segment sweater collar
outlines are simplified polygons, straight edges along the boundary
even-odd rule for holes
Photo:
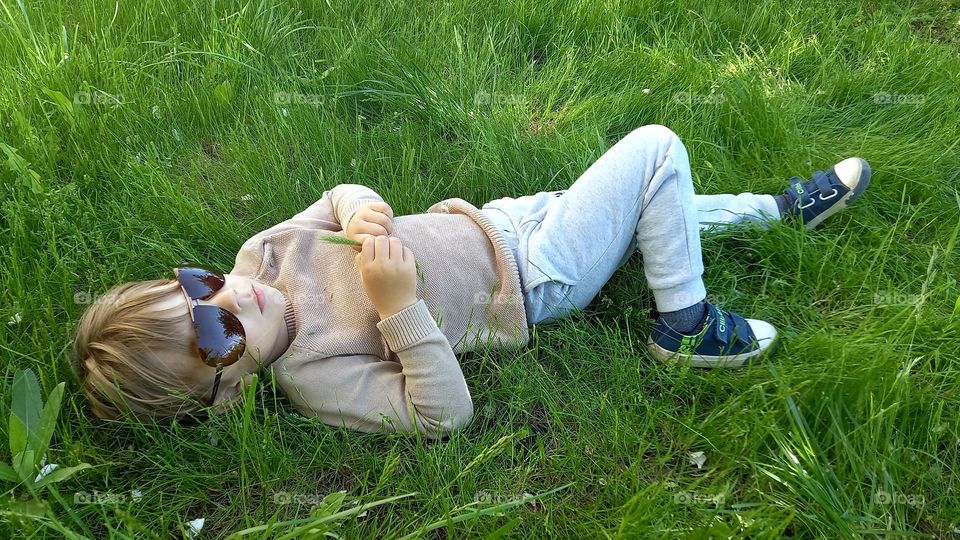
[[[283,294],[285,305],[283,316],[288,334],[289,344],[293,343],[296,333],[297,328],[296,324],[296,320],[293,307],[286,294]]]

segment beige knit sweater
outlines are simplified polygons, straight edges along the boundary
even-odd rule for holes
[[[361,206],[383,199],[363,185],[341,184],[325,192],[320,200],[292,218],[255,235],[242,245],[231,273],[253,277],[282,291],[289,300],[285,316],[292,343],[287,351],[270,366],[275,381],[302,414],[317,417],[327,424],[369,432],[420,432],[428,438],[438,438],[468,423],[473,413],[473,401],[455,354],[486,345],[512,349],[527,344],[529,336],[516,260],[500,232],[482,212],[465,200],[454,198],[435,203],[423,214],[393,217],[393,232],[413,253],[421,269],[417,279],[417,303],[381,321],[362,287],[351,247],[322,241],[324,235],[344,236],[341,228]]]

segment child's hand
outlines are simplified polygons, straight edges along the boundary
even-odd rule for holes
[[[416,303],[416,265],[413,253],[409,248],[402,245],[399,238],[384,236],[367,236],[363,242],[361,252],[355,256],[364,290],[382,319],[386,318]]]
[[[346,238],[362,242],[367,238],[383,235],[389,236],[393,232],[392,225],[393,211],[386,202],[376,202],[364,206],[354,212],[344,232]],[[360,252],[362,246],[352,246],[355,251]]]

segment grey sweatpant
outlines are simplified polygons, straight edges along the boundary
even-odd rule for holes
[[[679,138],[665,126],[648,125],[632,131],[602,155],[566,190],[541,192],[517,198],[506,197],[485,203],[480,209],[502,230],[517,259],[529,324],[554,321],[568,314],[573,307],[584,309],[614,273],[638,249],[642,256],[644,272],[660,312],[684,309],[705,298],[700,230],[743,222],[781,218],[773,196],[744,193],[737,195],[695,195],[687,152]]]

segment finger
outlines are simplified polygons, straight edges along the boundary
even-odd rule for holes
[[[389,237],[385,236],[376,236],[374,239],[376,253],[374,259],[377,261],[389,260]]]
[[[364,263],[370,263],[374,261],[375,257],[375,246],[374,237],[367,236],[363,241],[361,255],[361,261]]]
[[[391,224],[391,218],[383,213],[377,212],[372,212],[365,220],[369,225],[374,226],[378,226],[382,228],[386,231],[389,231]]]
[[[394,260],[398,260],[402,261],[403,253],[403,247],[402,243],[400,239],[396,237],[390,237],[390,258]]]
[[[387,229],[382,225],[378,223],[366,221],[361,221],[355,228],[355,234],[369,234],[373,236],[384,235],[389,235]],[[376,214],[382,216],[382,214]]]
[[[356,234],[355,236],[354,234],[354,239],[362,243],[361,244],[360,246],[355,246],[353,247],[358,247],[362,249],[362,245],[364,241],[365,242],[367,238],[371,238],[371,239],[375,237],[374,235],[364,234]]]
[[[394,217],[392,209],[387,202],[378,202],[368,206],[384,214],[391,219]]]

